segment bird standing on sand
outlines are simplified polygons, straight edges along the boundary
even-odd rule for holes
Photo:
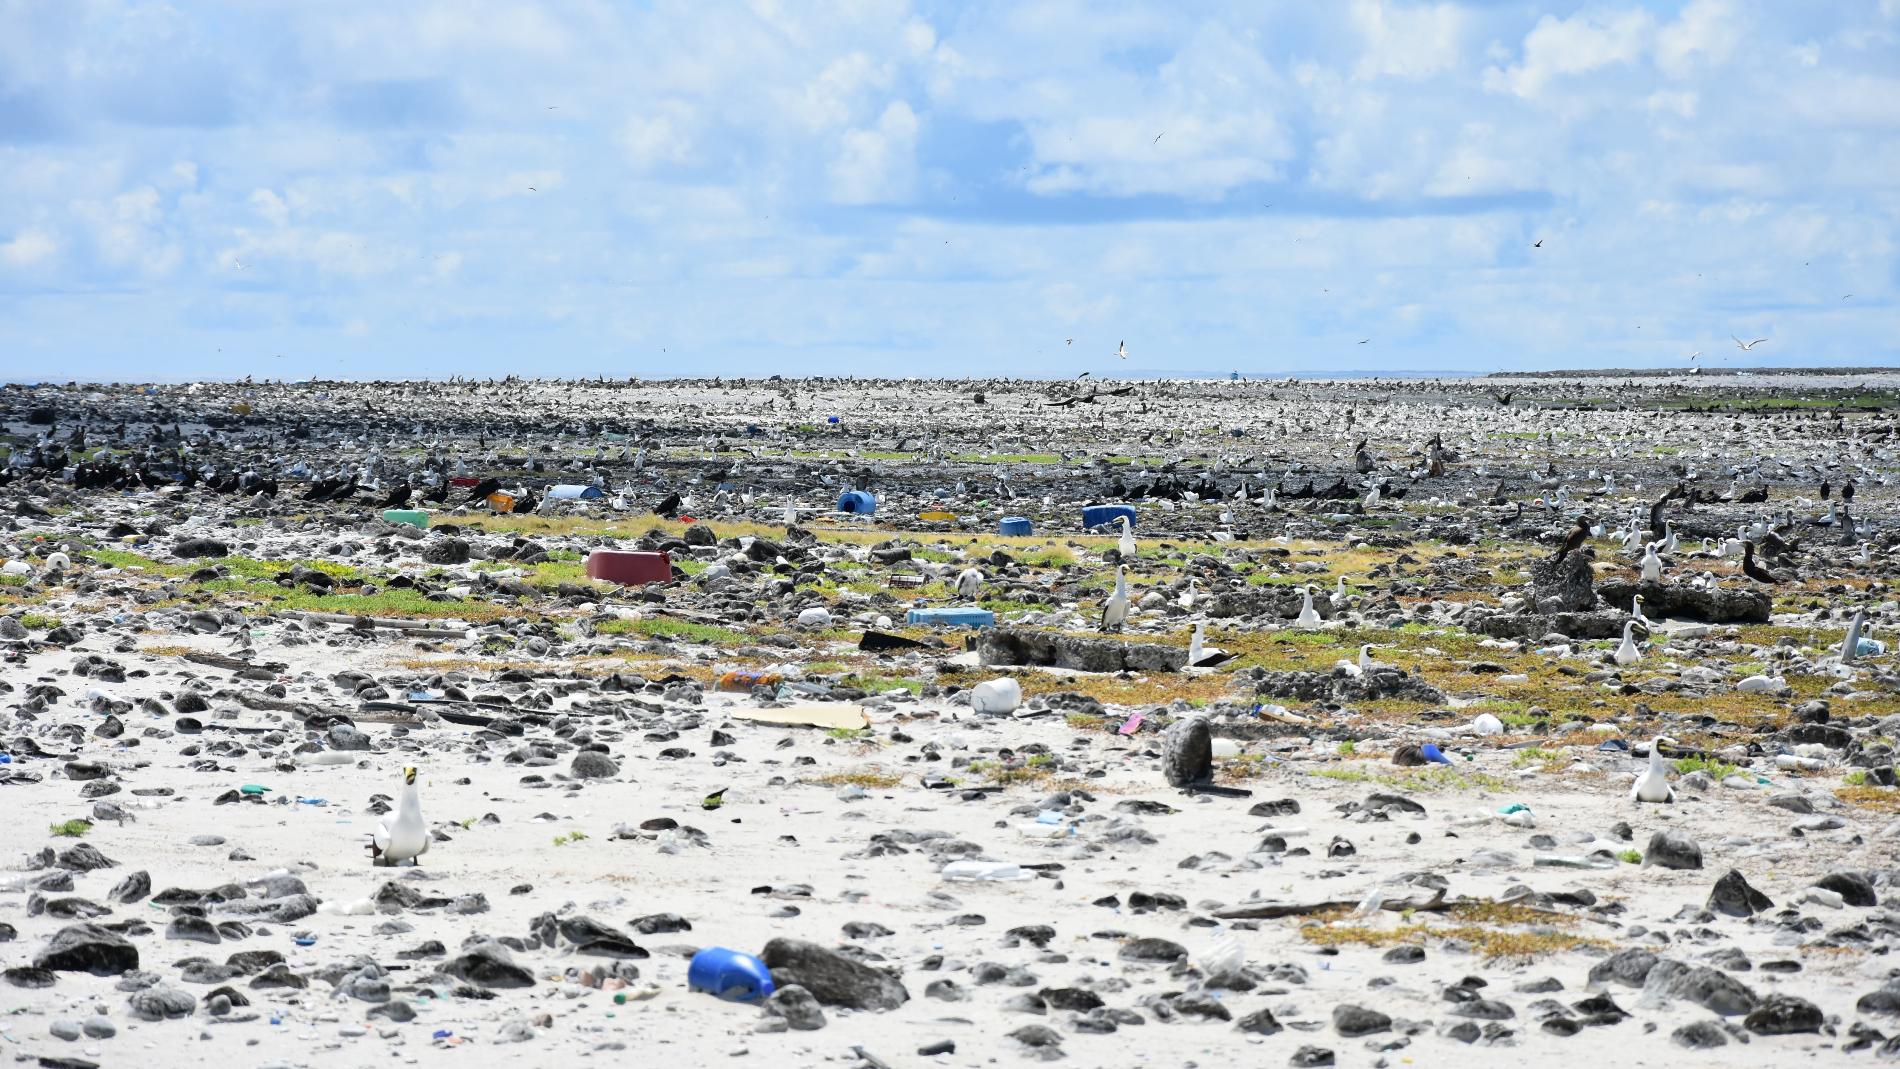
[[[375,866],[392,866],[408,860],[412,865],[429,849],[430,841],[429,831],[421,811],[416,783],[417,771],[414,767],[404,767],[404,784],[396,812],[378,823],[369,848]]]
[[[1647,769],[1636,778],[1630,796],[1631,803],[1648,803],[1661,804],[1672,803],[1675,799],[1674,792],[1668,781],[1666,765],[1662,756],[1662,747],[1670,741],[1665,736],[1657,736],[1651,744]]]

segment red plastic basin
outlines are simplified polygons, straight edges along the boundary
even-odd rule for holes
[[[663,551],[627,551],[595,550],[586,558],[586,571],[589,577],[625,585],[638,585],[670,581],[672,577],[669,555]]]

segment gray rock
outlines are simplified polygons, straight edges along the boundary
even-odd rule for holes
[[[97,1039],[113,1038],[116,1034],[117,1029],[110,1019],[99,1015],[95,1015],[86,1019],[81,1026],[83,1031],[86,1036]]]
[[[1728,1044],[1727,1034],[1719,1023],[1712,1021],[1699,1021],[1679,1027],[1671,1035],[1672,1040],[1680,1046],[1694,1050],[1702,1050],[1718,1048]]]
[[[1657,832],[1652,836],[1644,852],[1643,867],[1652,865],[1673,870],[1689,870],[1702,868],[1702,852],[1699,844],[1682,832],[1671,829]]]
[[[618,775],[618,766],[607,754],[592,750],[583,750],[576,753],[570,765],[570,775],[580,779],[606,779]]]
[[[485,988],[511,989],[533,986],[533,976],[529,971],[514,962],[505,947],[492,941],[483,941],[470,946],[463,954],[445,963],[441,968],[444,973]]]
[[[1050,666],[1079,671],[1110,673],[1126,671],[1143,672],[1173,672],[1185,666],[1186,648],[1152,643],[1131,643],[1108,638],[1004,627],[987,628],[979,634],[977,650],[983,664],[1010,666]]]
[[[83,1033],[78,1022],[64,1018],[58,1018],[51,1022],[48,1029],[50,1034],[57,1038],[68,1041],[77,1041]]]
[[[1769,623],[1772,601],[1765,591],[1723,586],[1712,590],[1681,584],[1611,580],[1597,585],[1596,592],[1610,606],[1627,611],[1637,593],[1644,597],[1644,614],[1655,619],[1684,619],[1716,624]]]
[[[123,936],[92,924],[78,924],[62,928],[52,936],[47,945],[34,959],[34,966],[53,971],[87,972],[99,976],[115,976],[126,971],[139,969],[139,955],[137,949]]]
[[[1188,954],[1187,949],[1181,945],[1165,939],[1155,938],[1138,938],[1125,943],[1121,949],[1119,956],[1124,960],[1165,964],[1171,964]]]
[[[1334,1052],[1328,1049],[1310,1045],[1302,1045],[1288,1060],[1288,1065],[1294,1069],[1315,1069],[1336,1064]]]
[[[172,551],[174,555],[181,558],[222,557],[229,555],[229,548],[226,543],[210,538],[186,538],[175,543]]]
[[[1532,562],[1530,569],[1533,603],[1541,613],[1576,612],[1591,609],[1598,598],[1588,550],[1569,553],[1560,561],[1553,561],[1547,557]]]
[[[1642,987],[1649,973],[1660,960],[1656,954],[1644,948],[1631,948],[1616,953],[1592,966],[1588,975],[1588,982],[1592,987],[1612,982],[1632,987]]]
[[[1241,1018],[1235,1025],[1239,1030],[1260,1035],[1269,1035],[1282,1031],[1283,1027],[1268,1008],[1262,1008]]]
[[[1705,966],[1689,966],[1663,959],[1647,975],[1641,998],[1645,1006],[1656,1007],[1676,999],[1693,1002],[1721,1016],[1734,1016],[1748,1013],[1759,1004],[1759,998],[1751,989],[1721,970]]]
[[[1446,1011],[1453,1016],[1465,1017],[1483,1020],[1506,1020],[1515,1017],[1515,1012],[1509,1005],[1497,1000],[1480,998],[1464,1002],[1455,1003]]]
[[[421,555],[424,562],[439,565],[449,565],[466,563],[470,558],[470,549],[467,541],[454,537],[441,537],[430,541],[422,550]]]
[[[108,892],[111,899],[122,904],[133,904],[151,895],[150,874],[143,870],[139,870],[124,877]]]
[[[1747,917],[1772,908],[1774,903],[1759,891],[1750,885],[1738,870],[1732,869],[1717,881],[1706,903],[1706,909],[1732,916]]]
[[[1862,908],[1872,908],[1879,904],[1871,881],[1863,873],[1844,871],[1831,874],[1818,881],[1815,886],[1838,893],[1847,905]]]
[[[1162,747],[1162,770],[1167,783],[1174,787],[1184,787],[1209,781],[1212,776],[1211,730],[1207,720],[1200,716],[1191,716],[1171,724],[1164,737]]]
[[[1009,1033],[1009,1037],[1030,1048],[1048,1048],[1059,1047],[1061,1040],[1060,1034],[1048,1026],[1037,1024],[1023,1026]]]
[[[1392,1021],[1388,1014],[1351,1004],[1341,1004],[1334,1007],[1332,1017],[1334,1027],[1340,1035],[1352,1038],[1390,1030]]]
[[[196,1011],[197,999],[188,992],[160,984],[145,989],[132,994],[128,1001],[134,1015],[143,1020],[154,1021],[187,1017]]]
[[[1860,1013],[1889,1016],[1900,1016],[1900,988],[1885,987],[1862,996],[1856,1003],[1856,1011]]]
[[[816,944],[797,939],[775,938],[767,943],[760,956],[772,973],[775,986],[796,985],[808,990],[822,1005],[875,1010],[895,1009],[909,1000],[909,993],[896,978]]]
[[[1820,1032],[1825,1022],[1824,1016],[1819,1008],[1807,1000],[1787,994],[1771,994],[1746,1016],[1743,1023],[1748,1030],[1760,1035],[1779,1035]]]
[[[776,988],[763,1007],[763,1012],[771,1016],[782,1018],[790,1029],[800,1031],[815,1031],[825,1027],[826,1019],[817,1000],[807,989],[795,984]]]
[[[186,914],[175,917],[167,928],[166,939],[190,941],[212,944],[220,943],[222,939],[216,927],[206,918]]]
[[[55,859],[55,864],[60,868],[78,872],[90,871],[118,866],[118,862],[105,856],[95,847],[88,843],[79,843],[58,854]]]

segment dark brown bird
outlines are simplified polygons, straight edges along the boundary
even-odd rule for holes
[[[1570,553],[1582,546],[1590,537],[1590,530],[1594,523],[1593,519],[1587,515],[1580,515],[1575,525],[1568,534],[1564,542],[1552,558],[1552,563],[1559,563]]]
[[[1753,579],[1768,584],[1775,584],[1781,581],[1778,577],[1755,561],[1755,544],[1752,540],[1744,542],[1744,555],[1741,567],[1744,574]]]

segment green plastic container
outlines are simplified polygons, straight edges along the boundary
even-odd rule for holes
[[[429,514],[426,510],[406,509],[390,509],[383,512],[381,517],[384,521],[396,524],[406,524],[420,528],[427,528],[429,524]]]

